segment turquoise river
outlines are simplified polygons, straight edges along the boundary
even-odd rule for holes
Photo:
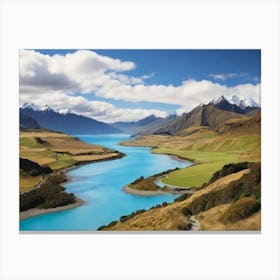
[[[87,164],[71,170],[66,173],[70,180],[65,186],[67,191],[73,193],[86,202],[84,205],[68,210],[40,215],[20,221],[20,231],[84,231],[95,230],[102,225],[105,225],[114,220],[118,220],[122,215],[126,215],[138,209],[148,209],[155,205],[165,202],[172,202],[176,196],[169,194],[150,196],[141,196],[128,194],[121,190],[123,187],[141,176],[147,176],[178,167],[182,168],[191,165],[191,162],[177,160],[169,156],[165,155],[152,154],[149,147],[127,147],[119,145],[119,142],[129,139],[130,135],[78,135],[79,138],[87,143],[100,145],[117,150],[126,154],[124,158]]]

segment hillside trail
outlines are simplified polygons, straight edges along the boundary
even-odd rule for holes
[[[200,229],[200,222],[196,219],[194,215],[193,214],[190,218],[190,220],[192,224],[192,229],[191,227],[190,231],[199,231]]]

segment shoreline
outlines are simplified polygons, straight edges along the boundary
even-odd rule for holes
[[[127,193],[129,194],[143,196],[149,196],[162,195],[160,194],[167,195],[175,195],[192,194],[196,191],[194,189],[190,189],[182,190],[184,189],[176,190],[172,190],[164,191],[160,190],[152,191],[140,190],[134,189],[126,185],[126,186],[122,188],[122,191]]]
[[[139,190],[128,187],[130,186],[126,186],[122,188],[122,191],[127,193],[130,194],[144,196],[151,196],[163,194],[171,194],[173,193],[166,192],[159,190],[155,191],[151,191]]]
[[[33,217],[49,213],[57,212],[66,210],[78,207],[86,204],[86,201],[83,200],[77,197],[75,197],[76,201],[75,203],[66,205],[65,206],[61,206],[54,208],[41,209],[37,208],[32,208],[25,211],[20,212],[19,215],[19,219],[20,221]]]
[[[75,196],[76,203],[66,205],[54,208],[42,209],[35,208],[29,209],[25,211],[19,212],[19,220],[21,221],[33,217],[45,214],[63,211],[81,206],[87,203],[79,198]],[[76,162],[73,166],[66,167],[55,171],[56,172],[61,172],[66,175],[67,181],[61,184],[63,186],[73,180],[73,178],[65,173],[75,169],[87,164],[92,163],[103,161],[111,160],[120,159],[127,155],[118,151],[118,154],[107,158],[100,159],[80,162]],[[187,190],[173,191],[172,190],[166,191],[159,190],[155,191],[149,191],[133,189],[128,186],[124,186],[121,190],[129,194],[136,195],[144,196],[167,195],[167,194],[171,195],[182,194],[191,192],[191,190],[185,189]],[[183,158],[179,156],[170,154],[163,154],[161,155],[166,155],[178,161],[190,162],[193,163],[189,166],[200,164],[193,159]],[[153,153],[153,149],[158,147],[148,146],[142,146],[145,147],[150,147],[150,152],[154,154],[158,154],[157,153]],[[130,147],[135,147],[134,145]]]
[[[120,142],[119,145],[126,147],[143,147],[150,148],[151,152],[151,153],[155,154],[171,156],[169,157],[173,158],[178,161],[182,161],[185,162],[185,161],[193,163],[192,165],[200,164],[204,162],[196,161],[198,160],[190,158],[182,157],[181,156],[167,153],[161,153],[153,152],[153,150],[159,148],[158,146],[142,145],[137,145],[125,144],[125,140],[124,142]],[[137,139],[134,139],[131,141],[135,140]]]

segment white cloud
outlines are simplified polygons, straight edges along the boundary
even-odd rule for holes
[[[149,85],[137,85],[133,86],[129,85],[120,85],[116,87],[104,86],[96,91],[96,95],[117,100],[124,100],[132,102],[138,102],[143,101],[165,103],[169,104],[180,105],[184,111],[188,112],[200,103],[208,103],[213,99],[221,96],[230,97],[233,95],[243,98],[252,97],[258,102],[260,102],[260,85],[245,84],[232,87],[228,87],[220,84],[205,80],[200,81],[192,80],[184,81],[180,86]]]
[[[235,78],[248,76],[248,73],[244,73],[245,72],[241,73],[233,73],[217,74],[210,74],[209,77],[211,77],[217,80],[219,80],[226,81],[224,80]]]
[[[154,73],[153,71],[151,74],[147,75],[142,75],[141,78],[145,80],[148,79],[152,78],[152,76],[153,78],[155,74]]]
[[[82,115],[101,121],[105,122],[128,121],[135,121],[146,117],[153,114],[159,117],[166,117],[168,114],[164,111],[159,110],[155,109],[139,109],[119,108],[107,102],[95,101],[90,101],[85,98],[81,96],[72,96],[62,93],[52,92],[54,93],[48,94],[48,93],[36,95],[30,94],[23,94],[20,99],[20,103],[21,107],[24,103],[33,103],[38,105],[38,109],[44,109],[47,104],[56,111],[62,113],[71,112],[77,114]]]
[[[108,102],[90,101],[83,97],[79,96],[73,96],[73,93],[91,94],[92,93],[99,97],[130,102],[139,102],[143,101],[147,102],[179,105],[178,114],[189,111],[201,103],[207,103],[213,99],[223,95],[230,98],[233,94],[240,98],[245,98],[252,97],[260,104],[260,84],[255,85],[251,84],[244,84],[232,87],[228,87],[208,80],[191,80],[183,81],[180,86],[166,85],[145,85],[143,81],[153,76],[153,73],[139,77],[132,77],[122,73],[133,69],[137,66],[132,61],[123,61],[102,56],[92,51],[85,50],[81,50],[64,55],[57,55],[51,56],[41,54],[35,51],[27,50],[20,51],[20,97],[22,102],[30,102],[38,104],[43,107],[46,104],[64,110],[68,109],[73,112],[81,114],[100,120],[109,122],[121,120],[137,120],[152,114],[159,116],[165,116],[166,112],[155,109],[136,109],[118,108]],[[210,74],[221,80],[238,75],[247,75],[247,73],[230,73],[226,74]]]

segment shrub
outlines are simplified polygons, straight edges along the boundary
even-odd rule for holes
[[[226,211],[221,219],[222,222],[226,224],[229,223],[234,223],[250,216],[259,210],[261,207],[260,201],[257,200],[253,198],[245,197],[240,199],[233,203],[227,211]]]
[[[36,176],[44,174],[50,174],[52,171],[52,169],[48,167],[45,167],[41,166],[35,162],[32,161],[27,159],[21,158],[20,159],[20,170],[24,172],[24,173],[32,176]]]
[[[223,166],[222,169],[214,173],[210,179],[207,183],[203,184],[201,188],[203,188],[209,185],[219,179],[228,175],[239,172],[240,171],[249,168],[249,165],[251,165],[247,162],[242,162],[238,163],[234,163],[228,164]]]
[[[20,195],[20,211],[27,210],[33,208],[53,208],[66,205],[71,204],[76,202],[75,196],[64,191],[66,189],[59,184],[66,181],[66,176],[63,174],[53,174],[44,180],[46,181],[41,184],[40,188],[32,190],[26,193]]]
[[[142,181],[143,179],[144,181],[144,177],[142,176],[140,176],[140,177],[136,179],[136,180],[131,183],[131,185],[137,184],[138,183]]]
[[[184,216],[191,216],[192,214],[191,210],[187,207],[184,207],[184,209],[183,207],[181,211]]]
[[[177,226],[177,230],[191,230],[192,226],[192,223],[186,223],[188,224],[180,225]]]
[[[193,193],[185,193],[187,194],[183,194],[178,197],[174,199],[174,202],[180,202],[189,198],[192,194]]]

